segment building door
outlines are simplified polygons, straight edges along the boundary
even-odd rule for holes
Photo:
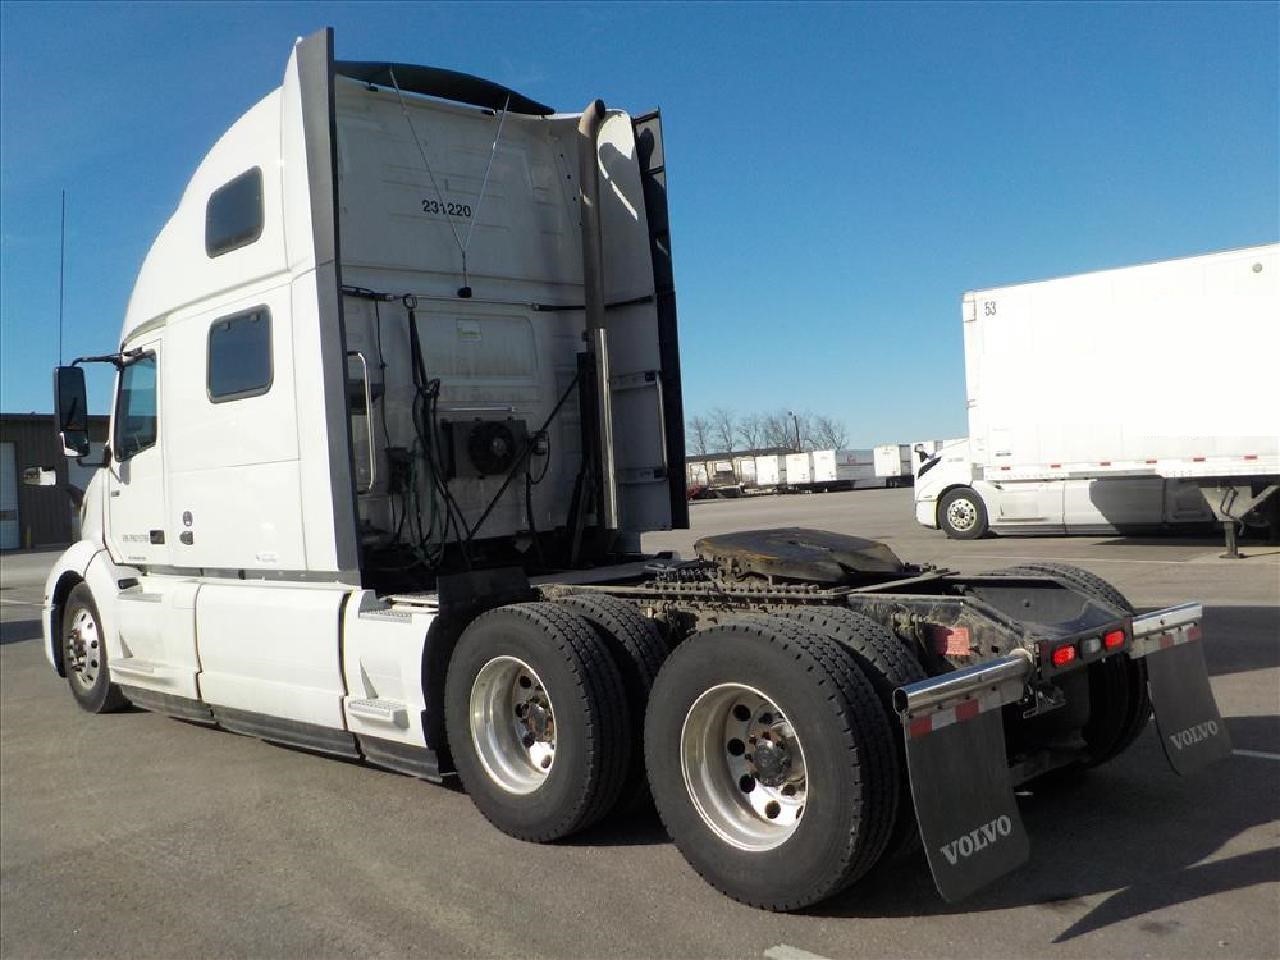
[[[15,447],[14,443],[0,443],[0,549],[17,549],[21,544],[18,510],[18,492]]]

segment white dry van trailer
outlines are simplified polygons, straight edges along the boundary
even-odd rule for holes
[[[782,481],[784,486],[791,490],[806,490],[811,486],[813,478],[812,461],[809,452],[788,453],[782,458],[784,471]]]
[[[836,450],[818,450],[811,453],[811,481],[815,488],[823,491],[837,489],[838,475]]]
[[[660,116],[634,116],[593,101],[582,114],[562,114],[494,83],[426,66],[334,60],[331,31],[298,40],[281,83],[229,129],[201,163],[141,267],[116,352],[55,371],[55,415],[69,456],[88,455],[83,364],[99,360],[118,370],[109,446],[84,495],[82,538],[58,559],[48,579],[42,616],[47,655],[82,709],[101,714],[129,704],[434,780],[456,776],[495,827],[528,842],[560,839],[651,796],[679,850],[710,884],[747,904],[796,909],[854,884],[881,858],[922,838],[939,891],[954,900],[1010,871],[1029,856],[1013,785],[1055,768],[1083,770],[1122,753],[1154,714],[1169,762],[1186,773],[1230,750],[1206,675],[1195,602],[1140,615],[1107,583],[1072,567],[1034,563],[975,577],[904,562],[881,543],[812,530],[749,531],[699,539],[691,560],[639,552],[640,533],[687,525],[680,384]]]
[[[885,444],[873,447],[873,459],[875,476],[885,481],[885,485],[891,487],[909,485],[914,475],[910,444]]]
[[[770,454],[754,456],[755,479],[757,487],[776,489],[783,485],[785,473],[785,455]]]
[[[958,538],[977,538],[989,530],[1004,533],[1124,532],[1189,522],[1224,521],[1232,553],[1237,522],[1274,522],[1280,506],[1280,406],[1271,365],[1214,366],[1209,346],[1224,341],[1254,357],[1280,356],[1280,245],[1273,244],[966,293],[962,305],[969,426],[968,441],[948,445],[918,471],[915,499],[917,521]]]
[[[733,456],[732,462],[734,473],[743,488],[753,488],[757,487],[755,464],[755,457],[751,455]]]

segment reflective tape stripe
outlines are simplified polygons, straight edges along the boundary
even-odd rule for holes
[[[1168,630],[1135,637],[1129,656],[1136,658],[1184,644],[1201,640],[1203,635],[1202,625],[1198,622],[1192,622]]]
[[[965,698],[946,708],[934,710],[906,720],[906,734],[909,739],[914,739],[955,723],[960,723],[973,719],[983,713],[1000,708],[1005,702],[999,690],[989,690],[978,695]]]

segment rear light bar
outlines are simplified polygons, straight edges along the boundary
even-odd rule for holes
[[[1066,641],[1059,643],[1046,642],[1042,647],[1041,660],[1045,668],[1059,670],[1103,656],[1107,656],[1121,651],[1125,646],[1129,638],[1129,632],[1123,627],[1109,630],[1099,636],[1092,636],[1077,640]]]

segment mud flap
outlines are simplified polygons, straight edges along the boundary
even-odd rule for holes
[[[1232,745],[1211,689],[1202,644],[1197,640],[1167,646],[1146,656],[1149,689],[1162,746],[1171,767],[1180,775],[1187,776],[1215,761],[1230,756]]]
[[[956,721],[940,726],[936,722],[926,731],[907,723],[906,752],[915,809],[930,868],[941,896],[949,902],[956,902],[1026,862],[1030,853],[1029,840],[1017,808],[1007,766],[1001,710],[996,708],[970,712],[959,707]]]

